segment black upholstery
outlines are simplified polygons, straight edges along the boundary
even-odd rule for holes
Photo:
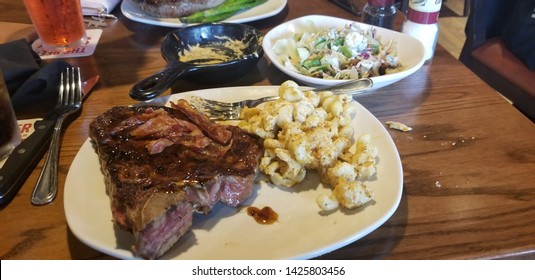
[[[483,80],[492,87],[512,102],[515,107],[516,107],[531,119],[535,121],[535,95],[525,90],[527,88],[535,89],[535,81],[527,79],[519,79],[516,77],[533,77],[535,72],[530,70],[521,62],[505,47],[501,38],[503,29],[512,13],[513,9],[514,1],[508,0],[471,0],[471,6],[465,30],[466,36],[466,40],[459,58],[459,60],[469,68]],[[482,61],[476,58],[473,54],[481,51],[483,49],[487,49],[499,50],[499,52],[494,52],[495,57],[489,57]],[[492,63],[500,63],[500,65],[492,65]],[[519,1],[532,1],[530,0],[516,0]],[[504,67],[513,66],[509,69]]]

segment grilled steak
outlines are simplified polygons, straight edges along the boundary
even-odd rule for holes
[[[159,18],[165,18],[180,17],[189,15],[195,12],[213,8],[225,2],[225,0],[134,0],[133,3],[140,8],[141,11],[151,16]]]
[[[138,256],[150,259],[158,258],[177,242],[180,237],[190,229],[194,211],[207,214],[218,201],[235,207],[251,195],[262,150],[258,139],[235,126],[216,124],[190,107],[186,101],[180,100],[170,108],[161,106],[114,107],[95,119],[90,125],[90,137],[95,145],[106,180],[106,190],[110,200],[113,220],[121,229],[132,231],[135,237],[134,253]]]

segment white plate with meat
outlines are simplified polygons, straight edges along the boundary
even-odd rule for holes
[[[398,207],[401,198],[403,183],[403,174],[400,158],[394,142],[385,128],[373,115],[360,104],[356,104],[357,112],[353,125],[355,129],[355,135],[370,134],[372,142],[379,149],[379,159],[376,178],[367,182],[368,187],[374,191],[375,195],[373,201],[356,210],[337,211],[326,214],[322,213],[316,203],[316,196],[330,192],[329,188],[322,185],[315,174],[309,173],[304,181],[291,189],[271,185],[260,180],[254,186],[252,195],[237,209],[218,202],[208,215],[194,214],[192,227],[161,259],[310,259],[337,249],[354,242],[372,232],[388,220]],[[134,243],[134,236],[129,232],[121,230],[113,223],[109,199],[106,193],[105,179],[101,169],[98,156],[89,138],[83,145],[73,161],[66,179],[64,194],[65,213],[69,227],[75,236],[89,246],[111,256],[123,259],[135,258],[131,248]],[[235,101],[247,96],[253,98],[277,94],[279,86],[257,86],[251,87],[218,88],[181,93],[157,99],[162,104],[195,96],[224,101]],[[272,224],[259,224],[245,211],[248,206],[261,208],[268,206],[278,214],[278,220]]]
[[[192,25],[183,23],[177,18],[155,17],[142,12],[140,8],[133,3],[133,0],[123,0],[121,6],[121,12],[128,18],[135,21],[147,24],[168,27],[173,27],[180,28]],[[225,22],[234,23],[244,23],[262,19],[273,16],[282,11],[287,4],[287,0],[268,0],[266,3],[239,13],[223,21]]]

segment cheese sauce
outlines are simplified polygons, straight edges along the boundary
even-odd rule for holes
[[[244,56],[244,51],[247,46],[244,42],[237,40],[226,40],[228,41],[210,44],[189,46],[189,50],[184,51],[184,53],[179,55],[179,60],[182,62],[194,64],[202,64],[206,65],[223,63],[239,59]]]

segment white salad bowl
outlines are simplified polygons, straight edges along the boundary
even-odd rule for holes
[[[310,28],[311,21],[318,28],[344,27],[346,24],[355,23],[359,24],[364,28],[375,28],[381,42],[385,43],[392,39],[397,42],[397,51],[398,61],[402,64],[403,68],[401,71],[371,78],[374,82],[373,89],[384,87],[407,77],[417,71],[424,64],[424,47],[420,41],[413,37],[399,32],[384,28],[369,25],[351,20],[327,16],[317,15],[309,15],[286,22],[274,28],[265,35],[262,44],[264,52],[271,62],[280,70],[294,79],[307,85],[315,87],[322,86],[335,85],[348,80],[323,79],[307,76],[302,74],[291,68],[284,65],[278,58],[273,49],[275,42],[282,38],[287,38],[295,34],[302,33]]]

